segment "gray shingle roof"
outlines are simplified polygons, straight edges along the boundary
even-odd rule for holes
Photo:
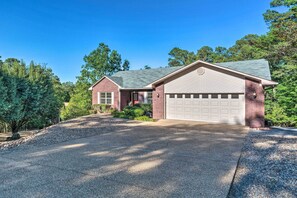
[[[231,69],[237,71],[247,74],[262,78],[267,80],[271,80],[271,76],[269,66],[269,62],[264,59],[260,59],[258,60],[253,60],[241,61],[231,62],[217,63],[214,64]]]
[[[108,77],[123,88],[132,89],[143,88],[149,84],[179,69],[183,68],[183,66],[179,67],[171,67],[142,70],[138,70],[122,71],[118,72],[111,76]],[[271,80],[270,72],[269,67],[268,61],[262,59],[259,60],[255,60],[241,61],[234,62],[214,63],[217,65],[240,72],[258,77],[268,80]]]
[[[120,71],[109,77],[112,80],[123,88],[143,88],[149,84],[183,67],[167,67],[165,68],[148,69],[140,70]]]

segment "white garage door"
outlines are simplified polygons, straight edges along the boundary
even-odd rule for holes
[[[245,103],[244,94],[236,94],[231,94],[166,94],[166,118],[169,119],[190,120],[210,122],[226,123],[231,124],[238,124],[245,125]]]

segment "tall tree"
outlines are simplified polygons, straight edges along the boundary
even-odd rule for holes
[[[59,116],[59,102],[54,91],[52,79],[52,72],[46,68],[35,64],[32,61],[28,68],[23,62],[16,59],[7,59],[0,69],[0,121],[7,123],[10,127],[13,134],[12,139],[17,139],[19,136],[18,131],[27,124],[36,121],[40,122],[42,124],[47,125]]]
[[[169,56],[170,56],[168,60],[169,62],[168,64],[170,67],[181,66],[189,64],[195,61],[196,60],[196,56],[195,56],[194,52],[190,52],[186,50],[185,50],[175,47],[169,52]]]
[[[213,59],[214,53],[212,48],[208,46],[204,46],[200,48],[197,52],[197,60],[200,60],[208,62],[213,62]]]
[[[72,95],[68,105],[65,109],[62,110],[62,119],[70,119],[75,117],[82,116],[88,114],[91,107],[91,92],[87,89],[94,83],[105,75],[111,75],[119,71],[129,70],[129,64],[130,64],[128,60],[124,60],[122,64],[122,59],[120,54],[115,50],[111,50],[105,43],[100,43],[98,47],[89,54],[84,57],[85,64],[82,66],[81,75],[77,79],[77,83],[76,83],[73,95]]]

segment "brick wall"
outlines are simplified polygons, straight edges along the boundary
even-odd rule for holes
[[[164,106],[165,102],[164,95],[164,84],[162,83],[157,86],[153,92],[153,118],[156,119],[164,119]]]
[[[246,125],[252,127],[250,128],[255,128],[264,127],[264,118],[265,110],[264,103],[265,99],[264,94],[264,90],[261,84],[252,81],[246,78],[245,83],[245,113]],[[256,93],[256,97],[252,94]]]
[[[93,87],[92,94],[92,104],[98,104],[98,92],[114,92],[114,102],[113,107],[117,109],[119,109],[119,90],[118,86],[108,79],[106,78],[103,79],[103,80],[98,83],[98,84]]]
[[[120,94],[121,96],[121,110],[123,110],[123,108],[129,104],[130,98],[130,91],[124,91],[122,90]]]

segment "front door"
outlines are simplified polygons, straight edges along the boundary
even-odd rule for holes
[[[132,100],[132,104],[134,105],[139,103],[139,99],[138,94],[137,92],[132,92],[131,95]]]

